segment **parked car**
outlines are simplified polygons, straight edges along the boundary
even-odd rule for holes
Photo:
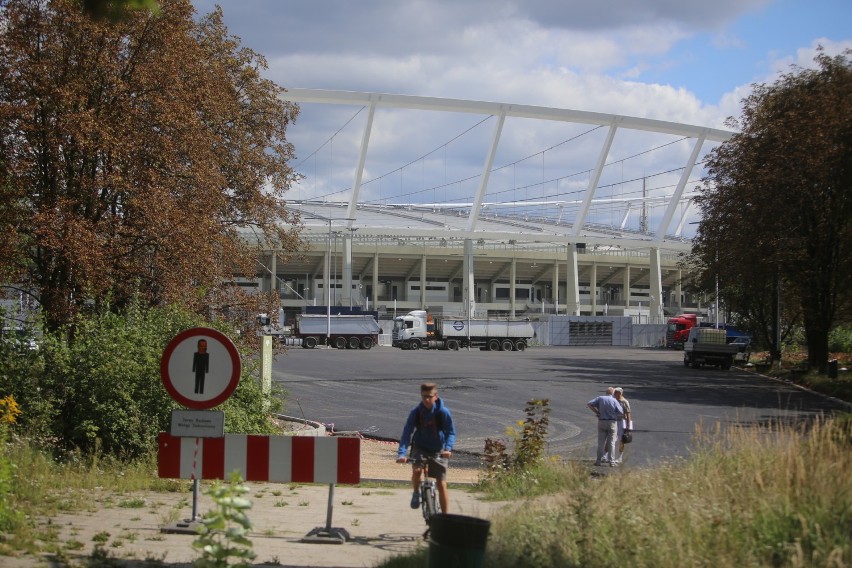
[[[738,362],[748,363],[750,357],[751,345],[751,337],[747,336],[739,336],[734,338],[730,343],[738,346],[738,351],[733,358]]]

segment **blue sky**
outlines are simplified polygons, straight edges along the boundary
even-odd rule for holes
[[[852,35],[852,3],[833,0],[806,2],[799,0],[783,0],[752,9],[731,22],[721,31],[703,31],[679,42],[672,51],[661,56],[662,60],[673,59],[678,63],[663,67],[660,72],[649,74],[647,79],[677,86],[683,86],[693,92],[701,100],[708,103],[716,102],[734,87],[767,81],[780,68],[786,70],[787,64],[796,61],[804,65],[798,56],[799,49],[810,52],[811,48],[823,38],[849,46]]]
[[[286,0],[192,0],[201,14],[220,4],[228,30],[269,61],[266,76],[285,88],[313,88],[481,100],[601,112],[721,128],[728,117],[740,115],[740,104],[754,82],[771,82],[792,63],[810,67],[818,43],[831,55],[852,48],[852,2],[837,0],[716,0],[712,2],[595,0]],[[451,182],[478,175],[492,124],[478,116],[425,116],[412,112],[384,112],[375,122],[364,178],[371,181],[365,196],[385,200],[396,190],[400,195],[423,195],[425,199],[468,199],[472,190]],[[603,133],[594,133],[562,146],[578,133],[564,125],[507,123],[495,166],[513,164],[492,178],[493,198],[516,199],[553,195],[575,195],[584,184],[581,173],[591,167]],[[298,122],[288,129],[288,139],[296,145],[300,169],[307,177],[292,197],[343,199],[352,179],[365,112],[303,104]],[[603,178],[612,197],[623,198],[646,190],[661,194],[671,192],[690,149],[688,144],[668,144],[660,137],[619,135],[609,155]],[[619,224],[623,212],[614,208],[598,222]],[[443,146],[469,128],[473,130],[448,146]],[[547,186],[541,180],[558,180]]]

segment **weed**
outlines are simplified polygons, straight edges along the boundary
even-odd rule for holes
[[[71,539],[64,544],[64,548],[67,550],[82,550],[85,546],[85,544],[75,539]]]
[[[177,508],[173,508],[168,510],[165,514],[160,515],[159,519],[161,524],[166,525],[172,524],[178,521],[181,517],[180,512]]]
[[[235,472],[230,475],[228,483],[215,483],[205,493],[212,498],[217,508],[204,516],[198,529],[199,534],[192,545],[201,551],[202,555],[195,563],[196,568],[217,568],[231,565],[231,559],[236,560],[235,566],[248,566],[256,556],[252,549],[252,544],[247,536],[251,528],[251,523],[246,513],[253,503],[242,497],[250,489],[242,484],[242,478]]]
[[[146,505],[145,500],[140,498],[132,498],[134,499],[123,500],[118,503],[118,507],[125,508],[141,508]]]
[[[506,443],[500,440],[486,439],[483,457],[483,473],[484,481],[495,480],[505,475],[524,470],[533,466],[542,460],[544,453],[550,414],[549,399],[533,399],[528,401],[525,410],[526,418],[517,422],[515,427],[508,428],[507,433],[514,441],[514,454],[510,456]]]

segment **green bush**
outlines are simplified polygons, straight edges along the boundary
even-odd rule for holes
[[[852,326],[846,325],[848,326],[836,326],[829,334],[829,352],[836,353],[852,353]]]
[[[170,396],[161,382],[159,365],[165,346],[179,331],[198,326],[216,327],[182,310],[170,307],[147,309],[132,306],[123,314],[104,312],[83,317],[75,322],[73,338],[69,334],[45,335],[38,350],[22,353],[5,349],[0,352],[0,395],[13,395],[22,408],[21,429],[29,438],[46,442],[63,451],[80,451],[88,455],[98,452],[129,459],[146,455],[156,443],[157,432],[169,430],[171,409],[180,407]],[[264,398],[257,380],[250,378],[256,364],[250,359],[243,366],[242,378],[234,394],[221,406],[226,414],[226,425],[229,431],[245,433],[270,433],[274,430],[268,414],[281,400]],[[223,327],[219,326],[225,335],[236,336]]]

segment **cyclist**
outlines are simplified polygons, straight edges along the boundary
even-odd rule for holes
[[[414,510],[420,506],[419,486],[424,467],[419,464],[421,455],[426,459],[428,476],[436,479],[440,507],[444,513],[448,512],[447,477],[448,459],[451,455],[455,440],[455,431],[451,413],[439,397],[436,383],[425,383],[420,386],[421,401],[408,415],[399,443],[397,462],[404,463],[410,460],[406,456],[411,446],[412,479],[413,493],[410,505]]]

